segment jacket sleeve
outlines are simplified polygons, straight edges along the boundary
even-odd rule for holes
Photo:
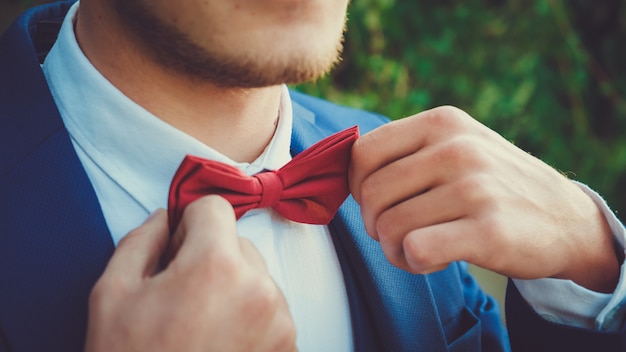
[[[618,351],[626,351],[626,325],[617,332],[605,332],[568,326],[548,321],[538,315],[522,297],[513,282],[509,280],[506,297],[506,318],[512,349],[516,352],[531,351],[535,352],[548,351],[601,351],[605,352]]]

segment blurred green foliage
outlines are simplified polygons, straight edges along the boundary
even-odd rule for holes
[[[620,0],[449,0],[429,1],[407,0],[357,0],[350,5],[348,29],[343,60],[330,75],[313,83],[298,86],[297,89],[340,103],[379,112],[393,118],[400,118],[435,106],[448,104],[458,106],[505,137],[573,178],[588,184],[603,195],[622,220],[626,219],[626,177],[626,3]],[[4,28],[17,12],[40,1],[28,0],[1,0],[0,5],[0,29]]]
[[[573,178],[588,184],[603,195],[622,220],[626,219],[626,54],[626,3],[620,0],[463,0],[418,1],[414,0],[359,0],[351,4],[344,60],[329,76],[314,83],[298,86],[300,90],[337,102],[382,113],[396,119],[439,105],[456,105],[515,143]]]

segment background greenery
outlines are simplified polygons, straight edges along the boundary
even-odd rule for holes
[[[572,177],[588,184],[605,196],[622,220],[626,219],[626,119],[626,3],[620,0],[462,0],[419,1],[415,0],[358,0],[351,5],[349,26],[343,63],[326,79],[299,87],[301,90],[349,105],[377,111],[397,119],[434,106],[449,104],[458,106],[521,147]]]
[[[626,109],[626,2],[619,0],[441,0],[437,1],[401,0],[355,0],[351,5],[344,60],[329,76],[314,83],[298,86],[297,89],[341,103],[382,113],[393,118],[400,118],[438,105],[449,104],[458,106],[521,147],[574,178],[586,183],[603,195],[622,220],[626,219]],[[0,29],[4,29],[19,12],[44,0],[0,0]]]

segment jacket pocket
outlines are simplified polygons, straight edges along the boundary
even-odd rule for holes
[[[464,308],[460,316],[460,321],[458,322],[457,329],[453,330],[454,333],[449,333],[445,335],[449,346],[448,350],[452,352],[463,352],[480,351],[482,350],[481,343],[481,325],[480,321],[471,311],[466,308]]]

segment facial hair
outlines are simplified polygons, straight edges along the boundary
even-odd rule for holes
[[[195,82],[206,82],[223,88],[255,88],[283,84],[297,84],[317,79],[327,73],[340,59],[340,55],[343,48],[343,34],[338,37],[334,47],[328,48],[327,52],[318,52],[313,55],[290,55],[272,58],[266,57],[261,59],[216,53],[195,43],[187,34],[155,15],[151,10],[149,4],[142,0],[113,0],[114,8],[122,24],[135,41],[151,59],[163,68],[178,75],[182,75]]]

